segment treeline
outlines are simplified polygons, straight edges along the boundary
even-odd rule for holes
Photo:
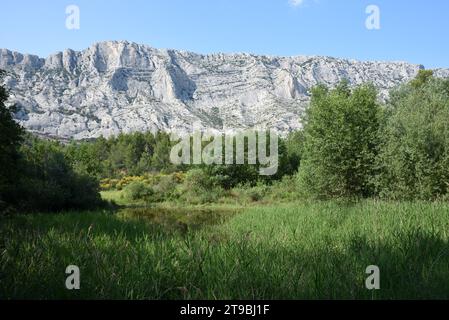
[[[154,133],[148,132],[144,133],[136,132],[128,134],[120,134],[116,137],[95,139],[94,141],[74,141],[67,145],[61,145],[61,150],[76,171],[99,179],[112,178],[116,179],[128,176],[141,176],[151,173],[163,173],[184,172],[194,169],[200,169],[209,175],[219,179],[223,188],[228,189],[243,183],[255,184],[261,180],[268,182],[278,180],[286,175],[292,175],[297,171],[300,159],[299,146],[300,140],[297,133],[293,134],[286,138],[278,138],[279,162],[278,170],[275,175],[262,177],[259,172],[260,164],[247,164],[248,143],[245,139],[245,164],[241,165],[175,165],[170,160],[170,154],[173,146],[180,141],[170,141],[170,135],[163,132]],[[207,145],[210,141],[202,141],[203,146]],[[193,158],[193,147],[189,148]],[[224,143],[222,143],[223,148],[222,152],[224,157]],[[234,159],[236,151],[234,147]],[[257,137],[256,146],[258,141]]]

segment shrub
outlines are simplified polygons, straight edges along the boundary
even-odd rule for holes
[[[292,175],[290,176],[284,176],[281,181],[276,181],[271,185],[268,193],[266,198],[275,201],[281,201],[286,200],[293,201],[299,199],[301,196],[300,188],[298,184],[298,175]]]
[[[94,178],[90,176],[78,174],[72,174],[72,178],[70,184],[70,196],[67,201],[67,206],[70,208],[83,209],[87,209],[104,205],[104,204],[99,193],[100,190],[98,181]]]
[[[140,200],[146,200],[154,194],[154,192],[152,188],[143,182],[139,181],[134,181],[130,183],[123,189],[123,191],[126,199],[133,201]]]
[[[141,176],[125,176],[120,179],[115,183],[115,187],[117,190],[121,190],[123,189],[130,184],[134,182],[146,182],[146,181],[145,177]]]
[[[243,202],[257,202],[263,200],[269,192],[270,188],[271,187],[261,182],[260,182],[256,184],[258,185],[253,186],[246,184],[247,185],[242,185],[238,187],[233,190]]]
[[[100,189],[104,191],[107,191],[112,190],[117,188],[117,185],[120,180],[118,179],[113,179],[105,178],[107,179],[102,179],[100,182]]]
[[[233,164],[231,165],[212,165],[206,166],[200,170],[202,170],[204,175],[210,177],[209,179],[224,189],[230,189],[239,185],[244,184],[248,184],[255,185],[260,177],[259,172],[258,165],[242,164],[239,165]]]
[[[224,193],[224,190],[220,187],[219,182],[219,177],[211,176],[201,169],[192,169],[186,173],[185,179],[180,187],[180,191],[182,195],[181,199],[189,203],[205,203],[217,201]]]
[[[173,175],[165,175],[160,177],[159,181],[153,187],[154,192],[157,197],[155,197],[154,201],[161,201],[171,199],[174,197],[178,183],[179,180]]]

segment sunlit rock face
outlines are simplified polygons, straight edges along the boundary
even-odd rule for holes
[[[17,120],[30,131],[49,136],[80,139],[114,135],[123,132],[160,130],[183,133],[189,132],[193,129],[211,129],[217,132],[227,132],[244,128],[275,129],[282,134],[300,127],[299,119],[310,98],[310,89],[317,84],[335,85],[344,78],[349,80],[352,85],[371,82],[380,90],[379,99],[386,99],[389,89],[413,78],[422,66],[399,62],[365,62],[313,56],[281,57],[244,54],[218,54],[204,55],[181,51],[155,49],[135,42],[98,42],[82,52],[68,50],[43,58],[0,49],[0,68],[7,70],[6,85],[10,88],[11,101],[18,104]],[[435,72],[440,76],[449,76],[449,70],[440,69]]]

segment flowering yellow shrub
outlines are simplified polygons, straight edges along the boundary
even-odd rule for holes
[[[108,178],[100,180],[100,187],[103,191],[116,189],[117,190],[121,190],[128,185],[133,182],[142,182],[148,185],[153,185],[159,183],[162,177],[172,176],[173,180],[177,183],[182,183],[185,178],[185,172],[176,172],[171,174],[155,173],[156,174],[151,173],[141,176],[125,176],[120,179],[112,179]]]

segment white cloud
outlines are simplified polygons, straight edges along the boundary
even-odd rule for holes
[[[289,0],[289,4],[294,7],[298,7],[304,4],[304,0]]]

